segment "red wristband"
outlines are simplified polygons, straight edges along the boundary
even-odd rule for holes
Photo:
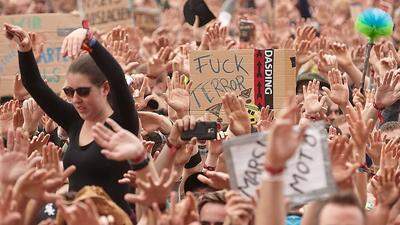
[[[265,165],[264,167],[267,172],[272,175],[277,175],[283,173],[283,172],[285,169],[284,167],[280,168],[274,168],[268,165]]]
[[[85,19],[86,20],[82,20],[82,28],[86,29],[87,31],[86,37],[81,47],[81,49],[86,51],[90,53],[92,50],[89,43],[93,38],[93,34],[90,30],[89,25],[89,21]]]
[[[375,102],[373,102],[373,106],[377,111],[377,113],[376,114],[378,119],[381,125],[384,121],[384,118],[381,111],[385,108],[381,108],[377,106]]]
[[[384,106],[383,108],[378,107],[376,103],[375,104],[375,100],[373,103],[373,106],[376,110],[380,111],[384,110]]]

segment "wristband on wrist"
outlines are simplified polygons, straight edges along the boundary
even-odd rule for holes
[[[82,50],[85,50],[90,53],[92,50],[92,48],[96,41],[93,36],[93,34],[90,29],[89,26],[89,21],[87,20],[83,20],[82,23],[82,28],[86,29],[87,31],[86,37],[81,47]]]
[[[196,154],[191,157],[189,161],[185,164],[184,168],[186,169],[190,169],[195,167],[201,163],[202,161],[202,159],[199,150]]]
[[[138,163],[133,163],[132,161],[128,160],[128,161],[130,164],[131,168],[133,171],[137,171],[142,169],[146,167],[149,163],[149,161],[150,161],[148,156],[146,155],[145,159]]]
[[[279,175],[283,173],[285,169],[285,167],[277,168],[273,168],[272,166],[266,165],[264,167],[267,173],[269,173],[269,174],[274,176],[275,175]]]
[[[384,120],[382,113],[382,110],[384,110],[384,108],[381,108],[377,106],[375,102],[373,102],[373,107],[377,110],[376,115],[378,119],[381,124],[385,121]]]
[[[373,106],[376,110],[380,111],[384,110],[384,107],[378,107],[378,106],[374,100],[373,105]]]

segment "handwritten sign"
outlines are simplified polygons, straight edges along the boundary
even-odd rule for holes
[[[0,16],[0,23],[10,23],[22,27],[24,30],[36,32],[38,41],[40,42],[44,42],[44,50],[38,60],[38,64],[41,74],[48,82],[51,87],[56,90],[60,90],[63,84],[64,76],[68,68],[70,62],[68,58],[63,58],[60,53],[63,40],[65,36],[75,29],[81,26],[80,17],[69,14],[32,14],[9,16]],[[4,35],[0,35],[0,95],[5,95],[12,94],[13,83],[15,74],[19,72],[18,55],[17,49],[14,43],[6,39]]]
[[[144,33],[150,34],[157,29],[160,23],[160,19],[161,10],[156,8],[157,9],[151,8],[146,8],[140,7],[142,8],[135,8],[133,12],[135,26],[140,28]]]
[[[78,0],[78,6],[80,13],[81,17],[89,20],[91,26],[99,29],[104,32],[108,32],[114,27],[120,25],[124,27],[133,26],[132,12],[130,0]]]
[[[242,49],[237,50],[217,51],[195,51],[191,53],[189,57],[190,65],[190,78],[193,83],[191,94],[190,110],[192,115],[201,115],[208,111],[218,119],[223,119],[221,97],[228,92],[234,92],[239,96],[245,99],[247,105],[255,105],[260,108],[267,105],[275,109],[279,109],[283,107],[284,100],[289,96],[295,94],[295,53],[293,50],[273,49],[260,50]]]
[[[305,139],[295,154],[287,163],[287,167],[284,174],[285,188],[284,192],[286,196],[290,198],[292,203],[296,205],[301,204],[317,199],[325,198],[336,191],[336,187],[331,174],[330,163],[327,145],[327,135],[323,122],[319,122],[312,125],[306,132]],[[231,179],[231,187],[242,192],[241,193],[247,196],[254,196],[257,187],[260,183],[265,172],[263,167],[267,143],[266,142],[267,133],[258,133],[239,137],[227,141],[223,144],[226,162]]]

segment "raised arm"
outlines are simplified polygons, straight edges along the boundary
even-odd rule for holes
[[[123,127],[128,130],[137,135],[139,131],[139,124],[138,115],[135,107],[134,100],[130,92],[127,84],[125,78],[124,73],[120,65],[108,51],[98,42],[96,42],[93,47],[93,51],[90,54],[100,69],[105,75],[111,87],[112,96],[114,96],[113,101],[115,101],[114,108],[120,115],[122,119],[122,125],[126,127]]]
[[[131,95],[125,79],[124,73],[120,65],[108,51],[88,33],[88,29],[79,28],[71,33],[65,38],[62,46],[61,53],[65,56],[76,58],[79,54],[83,46],[86,47],[94,61],[107,78],[111,88],[111,95],[114,101],[113,108],[121,117],[121,123],[122,127],[137,135],[139,130],[139,122],[137,113],[132,95]]]
[[[39,105],[55,122],[68,131],[71,122],[79,118],[78,114],[71,104],[68,103],[56,95],[47,85],[41,77],[37,64],[32,51],[32,46],[30,38],[27,32],[26,32],[19,27],[7,24],[4,24],[7,38],[17,43],[19,54],[19,66],[23,85]]]

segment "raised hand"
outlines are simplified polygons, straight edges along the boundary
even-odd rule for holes
[[[319,92],[320,82],[315,80],[311,81],[308,83],[307,88],[304,84],[303,88],[304,102],[305,113],[308,114],[312,114],[319,113],[322,109],[323,106],[326,100],[326,96],[319,98]]]
[[[31,50],[32,48],[32,42],[30,38],[29,33],[25,31],[21,28],[20,27],[5,23],[4,22],[3,30],[5,30],[6,34],[6,38],[13,41],[17,44],[18,50],[22,52],[27,52]]]
[[[254,216],[255,210],[255,204],[251,199],[247,199],[239,194],[237,191],[230,191],[225,194],[225,196],[227,201],[226,206],[227,218],[229,218],[230,222],[231,225],[244,225],[249,224],[252,220]]]
[[[138,203],[147,206],[151,206],[155,203],[160,204],[165,204],[166,200],[170,193],[177,177],[178,176],[176,171],[171,172],[167,169],[164,169],[161,174],[159,179],[153,177],[149,174],[147,174],[147,182],[137,178],[136,183],[137,187],[141,189],[140,194],[125,194],[125,200],[130,203]]]
[[[22,82],[21,78],[19,74],[16,74],[15,76],[14,83],[14,87],[13,91],[14,97],[15,99],[23,101],[29,94],[23,85]]]
[[[172,127],[172,122],[166,117],[162,115],[153,112],[143,111],[139,111],[138,114],[142,128],[141,135],[146,135],[154,131],[160,131],[163,133],[169,133]]]
[[[265,131],[267,131],[271,126],[274,119],[274,110],[270,109],[270,108],[267,104],[267,107],[262,107],[260,116],[260,120],[258,122],[256,126],[258,132]]]
[[[227,27],[221,27],[221,23],[216,23],[211,26],[207,28],[206,32],[204,34],[205,41],[208,45],[208,49],[211,50],[226,50],[226,48]]]
[[[251,132],[251,124],[250,119],[248,115],[247,110],[245,107],[245,103],[244,99],[236,97],[237,96],[233,93],[227,93],[223,96],[222,101],[223,107],[225,111],[226,115],[229,120],[229,128],[232,133],[236,136],[238,136],[248,134]]]
[[[169,63],[173,58],[172,49],[169,47],[164,47],[166,48],[161,48],[158,52],[149,59],[147,66],[147,73],[150,78],[155,78],[159,77],[162,73],[167,71],[167,66],[168,68]]]
[[[50,138],[50,134],[46,134],[43,132],[42,132],[38,135],[33,137],[29,144],[29,146],[28,155],[29,155],[36,150],[41,150],[42,147],[47,144]]]
[[[190,72],[189,53],[192,49],[192,46],[188,43],[184,45],[180,45],[179,50],[176,55],[173,59],[172,61],[173,71],[177,71],[184,74],[189,74]]]
[[[185,198],[177,204],[177,199],[176,192],[172,192],[170,198],[171,205],[169,209],[166,213],[161,213],[158,205],[154,203],[152,206],[152,208],[155,213],[155,218],[157,222],[157,225],[184,225],[188,224],[192,225],[196,225],[198,220],[198,215],[196,211],[196,200],[192,193],[187,193]]]
[[[13,130],[16,130],[18,128],[23,127],[24,120],[23,113],[21,109],[22,108],[17,108],[15,112],[13,114]]]
[[[353,162],[352,157],[353,143],[348,144],[346,138],[342,136],[337,136],[329,145],[330,149],[330,153],[332,173],[333,177],[337,184],[341,189],[346,189],[351,188],[352,182],[350,178],[354,174],[356,169],[361,165]]]
[[[228,174],[223,172],[209,171],[205,171],[204,174],[205,175],[201,174],[198,175],[198,179],[203,183],[204,183],[217,190],[228,189],[230,189],[230,181],[229,176]]]
[[[170,44],[168,38],[166,37],[160,36],[162,37],[159,37],[154,41],[153,42],[157,51],[158,51],[162,48],[165,48],[169,46]]]
[[[193,155],[197,153],[198,150],[196,145],[197,139],[195,138],[193,138],[190,142],[186,144],[185,148],[178,151],[177,152],[174,159],[174,165],[178,168],[182,168],[190,159]]]
[[[7,135],[7,141],[8,139],[7,145],[7,149],[10,153],[12,151],[22,153],[25,157],[30,156],[29,147],[29,138],[27,133],[22,131],[22,129],[21,128],[17,128],[14,132],[14,130],[10,130]]]
[[[15,183],[18,178],[30,168],[35,167],[38,162],[42,159],[33,154],[27,158],[28,147],[29,143],[28,137],[27,137],[22,133],[21,129],[17,129],[14,133],[12,130],[8,132],[7,152],[1,140],[0,142],[0,183],[6,185],[10,185]]]
[[[346,67],[352,64],[351,52],[349,51],[347,46],[346,45],[346,44],[336,42],[331,44],[330,45],[329,47],[335,56],[336,56],[337,62],[340,68]]]
[[[1,192],[3,192],[1,196],[0,197],[0,219],[1,217],[0,225],[14,225],[19,224],[19,223],[22,218],[21,214],[13,209],[13,205],[15,205],[15,201],[12,198],[12,188],[10,187],[5,187],[7,188]]]
[[[14,196],[15,195],[23,196],[30,199],[33,199],[44,202],[50,202],[55,200],[60,197],[48,191],[51,189],[62,184],[62,181],[58,179],[54,181],[49,179],[56,171],[47,171],[44,169],[35,170],[37,169],[30,169],[19,178],[16,183],[13,189]]]
[[[37,129],[41,118],[44,114],[43,110],[40,108],[33,98],[28,98],[30,99],[25,100],[23,104],[22,111],[24,119],[23,129],[31,134],[35,132]]]
[[[368,139],[368,137],[372,130],[374,125],[372,119],[371,119],[366,122],[364,122],[362,115],[362,106],[361,104],[357,104],[355,108],[351,106],[347,106],[347,108],[346,119],[349,125],[349,130],[352,137],[352,141],[354,141],[356,149],[360,150],[364,150],[366,146]]]
[[[298,106],[293,96],[288,101],[287,107],[286,108],[280,117],[276,118],[269,132],[270,132],[267,138],[269,144],[267,148],[265,165],[272,168],[279,169],[285,168],[286,163],[293,155],[301,143],[303,139],[306,127],[300,128],[300,131],[295,131],[294,126],[296,123],[295,119],[298,110]]]
[[[379,166],[380,170],[386,169],[397,168],[399,164],[400,154],[400,149],[396,139],[393,139],[388,142],[383,144],[381,149],[380,156],[380,164]]]
[[[72,204],[74,205],[68,206],[64,205],[59,199],[56,203],[56,204],[60,214],[64,220],[65,220],[68,225],[75,225],[84,224],[99,225],[101,224],[99,220],[100,219],[96,206],[92,200],[88,199],[83,202],[79,202]]]
[[[137,62],[139,59],[139,52],[136,50],[129,47],[129,42],[128,44],[127,39],[123,41],[114,41],[111,45],[107,45],[106,47],[111,53],[120,65],[123,70],[125,74],[129,74],[140,64]]]
[[[190,80],[188,84],[185,83],[185,75],[179,75],[179,73],[178,72],[174,72],[171,80],[168,85],[168,89],[166,94],[164,98],[168,105],[177,113],[177,118],[181,118],[189,113],[190,97],[190,96],[189,92],[192,85],[192,80],[191,82]]]
[[[32,44],[32,49],[36,60],[39,60],[40,57],[43,52],[44,47],[44,43],[43,42],[39,42],[39,40],[36,33],[34,32],[30,32],[28,33]]]
[[[149,88],[148,83],[148,79],[150,78],[145,77],[144,76],[143,81],[139,90],[138,89],[134,89],[133,92],[133,96],[135,100],[135,106],[137,110],[141,110],[147,106],[147,102],[144,97],[146,93]],[[132,87],[131,87],[132,89],[134,88]]]
[[[299,46],[301,42],[306,40],[307,41],[313,41],[316,37],[317,31],[314,27],[310,26],[306,26],[302,27],[298,27],[296,31],[296,37],[294,42],[295,44],[295,46]]]
[[[355,88],[353,91],[353,102],[356,106],[356,104],[361,104],[365,109],[366,102],[366,98],[361,92],[359,89]]]
[[[68,36],[67,35],[63,41],[61,49],[61,53],[64,57],[66,56],[70,57],[74,59],[78,57],[79,56],[81,52],[81,48],[87,38],[87,34],[88,30],[83,28],[79,28],[71,32]]]
[[[326,76],[328,72],[334,68],[338,69],[338,65],[336,57],[337,56],[326,54],[321,50],[318,55],[318,57],[317,64],[319,73],[325,76]]]
[[[399,189],[395,181],[396,177],[396,171],[395,167],[390,169],[383,169],[381,174],[379,175],[375,175],[371,180],[371,185],[373,188],[373,193],[377,199],[377,204],[379,205],[380,204],[384,206],[389,207],[393,205],[398,199],[399,195]]]
[[[389,51],[387,55],[380,58],[379,65],[380,65],[379,72],[380,74],[384,74],[391,70],[396,69],[397,69],[397,62],[395,58],[394,59],[394,54],[397,54],[390,51]]]
[[[374,101],[375,93],[376,93],[375,89],[366,89],[365,92],[365,97],[366,99],[365,106],[369,106],[373,105]]]
[[[396,90],[395,87],[399,84],[400,80],[400,75],[398,70],[391,70],[384,75],[383,80],[382,80],[377,76],[376,75],[375,82],[377,86],[377,87],[375,95],[375,104],[378,108],[383,109],[390,106],[400,99],[400,89]]]
[[[176,120],[174,124],[170,134],[168,138],[169,142],[173,145],[180,147],[182,147],[186,142],[181,139],[181,135],[183,131],[186,131],[194,129],[196,124],[196,118],[193,116],[186,116],[181,119]]]
[[[1,133],[4,137],[6,135],[10,127],[12,127],[13,114],[15,113],[18,107],[18,101],[11,100],[0,106],[0,123]]]
[[[316,56],[316,53],[312,52],[311,51],[311,42],[306,40],[304,40],[299,43],[299,44],[295,46],[296,50],[296,63],[297,71],[303,65],[312,59]]]
[[[105,121],[111,126],[112,130],[106,127],[104,124],[98,123],[93,127],[93,137],[97,144],[104,148],[101,152],[106,158],[118,161],[131,160],[136,161],[140,161],[145,158],[146,153],[141,141],[135,135],[128,131],[124,129],[113,120],[109,118]]]
[[[343,108],[344,108],[348,105],[349,101],[349,93],[348,82],[346,76],[342,77],[340,71],[336,69],[332,69],[332,70],[328,72],[328,78],[330,85],[330,89],[323,87],[322,88],[325,92],[329,98],[333,102],[339,106]]]
[[[314,27],[310,26],[304,26],[306,27],[301,27],[297,28],[296,33],[296,37],[294,41],[294,46],[296,50],[296,64],[297,70],[304,64],[311,60],[311,59],[315,57],[316,53],[310,51],[311,49],[311,43],[313,42],[317,35],[317,31]]]
[[[136,172],[132,170],[128,170],[125,174],[124,172],[123,179],[122,177],[119,181],[118,179],[118,183],[123,184],[129,184],[132,188],[136,188],[136,181],[137,177],[136,176]]]
[[[380,130],[374,130],[369,136],[369,144],[367,149],[367,153],[368,155],[372,160],[375,165],[380,165],[380,155],[381,149],[383,145],[383,140],[382,135]]]
[[[58,126],[50,117],[45,114],[41,119],[41,122],[44,128],[46,133],[50,133],[54,131]]]

